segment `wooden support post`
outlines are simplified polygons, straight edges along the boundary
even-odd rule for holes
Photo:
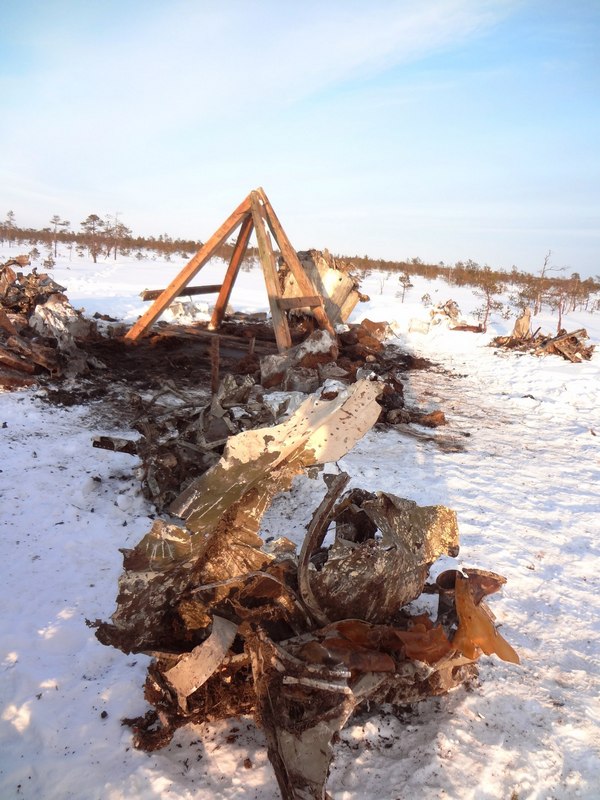
[[[262,264],[277,344],[280,351],[288,349],[292,344],[290,331],[286,315],[279,307],[278,301],[281,297],[281,290],[279,284],[279,278],[276,267],[275,257],[266,228],[258,192],[253,191],[250,195],[252,215],[257,238],[260,259]]]
[[[134,341],[145,332],[204,265],[221,245],[241,224],[250,210],[250,196],[248,196],[217,230],[155,301],[151,307],[147,310],[125,335],[125,340]]]
[[[250,238],[254,226],[252,216],[250,212],[244,219],[231,257],[229,266],[219,293],[209,325],[209,330],[214,330],[219,328],[222,323],[224,316],[230,297],[232,289],[240,269]]]
[[[215,395],[218,389],[219,384],[220,360],[220,343],[218,334],[213,336],[211,343],[210,357],[211,359],[211,391],[212,395]]]
[[[312,281],[306,273],[299,261],[297,254],[290,242],[270,203],[263,189],[259,188],[257,192],[262,200],[266,219],[286,263],[292,272],[302,295],[314,297],[317,293]],[[313,308],[313,314],[320,327],[325,329],[335,337],[333,326],[322,305]]]

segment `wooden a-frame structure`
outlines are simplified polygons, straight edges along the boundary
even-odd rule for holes
[[[145,294],[156,298],[153,304],[140,318],[125,335],[125,340],[136,341],[153,323],[178,295],[186,294],[185,289],[193,278],[239,226],[240,231],[222,284],[203,287],[194,287],[193,294],[219,292],[209,326],[212,331],[218,329],[222,323],[227,305],[253,230],[256,232],[259,254],[266,285],[277,345],[280,351],[290,348],[292,342],[286,313],[289,309],[310,307],[319,326],[334,334],[332,324],[325,311],[322,298],[317,294],[313,283],[300,262],[263,189],[259,188],[250,193],[192,258],[170,284],[156,296],[156,292]],[[274,238],[285,262],[293,274],[302,296],[285,298],[282,294],[276,260],[267,226]]]

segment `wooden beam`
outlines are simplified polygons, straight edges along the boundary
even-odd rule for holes
[[[199,341],[205,344],[209,353],[211,344],[215,336],[219,337],[222,354],[229,350],[237,351],[241,357],[247,355],[253,339],[257,339],[253,347],[257,355],[265,355],[277,353],[278,348],[274,342],[248,337],[229,335],[188,326],[171,324],[151,332],[159,340],[171,337]]]
[[[199,250],[150,307],[131,328],[125,336],[126,340],[135,341],[145,332],[179,294],[221,245],[240,225],[250,210],[250,195],[244,200]]]
[[[306,296],[313,296],[317,294],[314,284],[301,265],[297,255],[277,217],[263,189],[259,187],[257,191],[264,205],[265,217],[285,261],[292,272],[302,294]],[[313,313],[320,327],[325,329],[335,337],[333,326],[322,305],[314,308]]]
[[[279,308],[284,311],[293,309],[309,307],[313,308],[322,305],[322,299],[318,296],[301,297],[281,298],[278,301]]]
[[[209,326],[209,330],[214,330],[220,327],[222,323],[232,290],[244,257],[254,225],[251,212],[244,219],[231,257],[229,266],[216,302]]]
[[[277,301],[281,299],[281,290],[279,284],[279,278],[276,267],[275,257],[267,231],[258,193],[254,191],[250,194],[252,215],[258,243],[259,255],[263,269],[272,317],[275,336],[279,350],[283,351],[291,347],[292,341],[287,319],[285,313],[280,308]]]
[[[221,290],[222,284],[215,284],[217,285],[194,286],[195,287],[188,286],[180,292],[177,296],[193,296],[217,293]],[[159,290],[145,290],[139,294],[141,299],[145,301],[155,300],[164,292],[164,288]]]

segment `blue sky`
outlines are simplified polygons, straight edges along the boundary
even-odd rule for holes
[[[301,3],[270,0],[149,0],[57,1],[4,0],[0,6],[0,216],[13,209],[19,225],[44,226],[55,212],[76,225],[90,213],[116,213],[136,232],[207,238],[252,187],[264,186],[294,245],[389,259],[413,257],[449,263],[469,258],[493,266],[537,270],[550,249],[553,264],[586,275],[600,274],[600,0],[305,0]]]

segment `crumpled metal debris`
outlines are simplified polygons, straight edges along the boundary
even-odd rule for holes
[[[316,396],[309,397],[289,419],[277,426],[246,431],[230,438],[218,463],[191,484],[171,505],[171,512],[185,521],[185,528],[157,520],[150,531],[134,549],[124,553],[124,573],[120,581],[120,595],[124,599],[113,616],[113,625],[101,625],[98,633],[104,641],[129,651],[167,648],[180,645],[181,623],[165,598],[176,597],[185,602],[199,585],[230,579],[262,568],[274,559],[261,549],[262,541],[258,535],[261,519],[276,494],[290,488],[293,477],[307,467],[338,460],[370,429],[379,416],[378,385],[365,380],[354,384],[333,400],[323,400]],[[205,637],[200,632],[192,644],[198,644]]]
[[[372,622],[385,622],[401,607],[420,595],[431,565],[442,554],[457,555],[459,549],[457,520],[455,512],[443,506],[419,507],[415,502],[382,492],[374,494],[354,489],[346,498],[336,517],[336,535],[334,543],[327,551],[327,559],[311,577],[311,588],[328,620],[356,618]],[[339,574],[345,574],[345,581],[340,581]]]
[[[0,386],[6,388],[16,388],[33,384],[36,379],[32,376],[47,372],[54,378],[88,373],[89,367],[102,368],[101,363],[78,348],[77,341],[93,338],[96,333],[96,323],[85,319],[81,313],[73,308],[64,294],[65,289],[44,273],[39,273],[34,269],[27,275],[19,270],[28,264],[28,258],[21,256],[4,264],[0,269]]]
[[[475,661],[482,652],[518,663],[517,654],[497,631],[484,599],[506,582],[501,576],[479,570],[447,571],[428,583],[429,567],[441,554],[458,555],[458,533],[454,511],[443,507],[424,507],[387,493],[372,493],[356,488],[341,496],[350,478],[343,473],[327,477],[328,491],[312,519],[298,559],[290,542],[282,538],[268,552],[258,534],[261,518],[276,492],[290,488],[292,477],[307,466],[337,460],[369,429],[379,415],[376,383],[362,380],[332,401],[311,397],[286,422],[271,428],[247,431],[231,438],[219,463],[197,480],[172,505],[172,511],[183,518],[186,528],[159,520],[133,550],[125,551],[116,610],[111,623],[95,623],[99,640],[128,652],[147,651],[156,657],[149,668],[144,695],[155,709],[132,721],[136,745],[149,750],[167,744],[178,726],[252,712],[265,732],[269,754],[284,800],[324,800],[334,739],[352,714],[367,704],[389,703],[398,707],[453,689],[476,675]],[[424,592],[438,596],[437,614],[414,614],[406,605]],[[335,544],[323,549],[324,538],[330,525],[335,525]]]

